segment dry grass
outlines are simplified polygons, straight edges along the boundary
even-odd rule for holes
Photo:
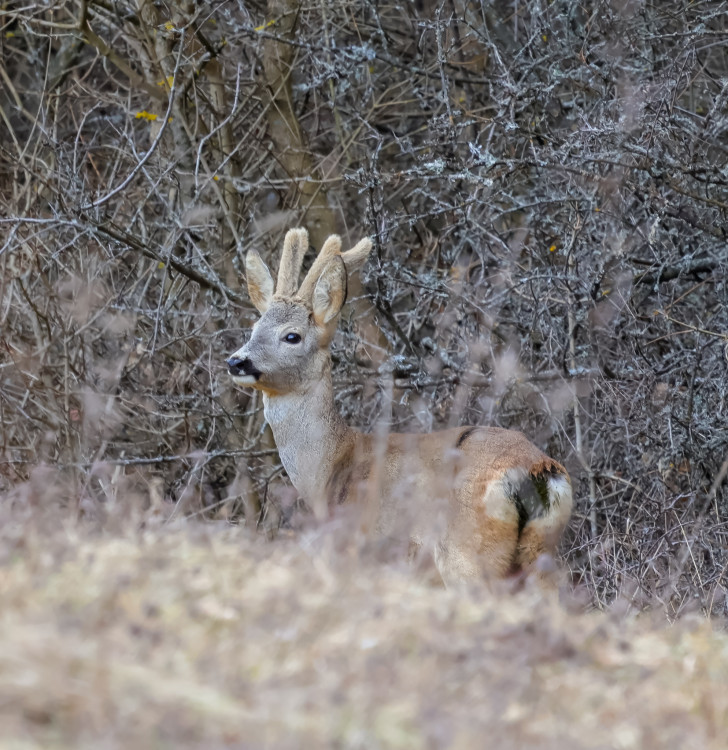
[[[470,748],[493,744],[517,748],[723,748],[728,724],[728,696],[724,690],[728,655],[728,636],[701,619],[685,618],[671,627],[612,613],[576,613],[528,588],[516,595],[478,590],[460,594],[432,586],[417,572],[395,562],[383,563],[359,545],[341,546],[341,529],[321,528],[270,543],[252,537],[241,527],[188,523],[104,535],[58,517],[42,525],[34,518],[7,520],[0,535],[1,652],[0,657],[0,731],[4,748],[329,747],[345,748],[436,747]]]

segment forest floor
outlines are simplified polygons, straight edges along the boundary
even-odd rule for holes
[[[728,637],[722,626],[693,614],[671,625],[654,615],[585,611],[527,586],[517,594],[480,588],[465,592],[446,591],[400,561],[384,562],[340,542],[334,530],[326,527],[268,541],[239,527],[191,522],[101,531],[61,520],[38,522],[28,518],[5,521],[0,529],[0,734],[3,748],[463,748],[694,748],[724,750],[728,731]]]

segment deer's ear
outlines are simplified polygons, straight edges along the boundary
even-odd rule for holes
[[[274,284],[273,279],[267,267],[261,259],[256,250],[249,250],[246,256],[245,262],[248,290],[251,301],[258,311],[262,314],[267,310],[270,305],[274,292]]]
[[[325,266],[315,286],[312,297],[313,315],[316,323],[321,326],[325,325],[337,316],[346,300],[347,292],[347,271],[341,256],[335,256]]]
[[[366,261],[372,249],[372,242],[370,238],[364,238],[351,249],[342,254],[342,258],[345,264],[347,272],[350,274],[362,267]]]

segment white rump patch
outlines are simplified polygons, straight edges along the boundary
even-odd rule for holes
[[[563,504],[571,504],[572,500],[572,489],[568,480],[562,475],[550,476],[548,480],[549,494],[552,503],[560,505]]]
[[[529,474],[525,469],[518,468],[506,471],[500,479],[490,481],[482,501],[489,517],[508,523],[514,522],[514,514],[517,514],[517,508],[513,500],[519,485]]]

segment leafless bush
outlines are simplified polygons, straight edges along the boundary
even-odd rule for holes
[[[696,606],[717,612],[725,608],[728,337],[727,150],[727,3],[662,2],[408,3],[192,2],[83,2],[8,5],[2,12],[1,159],[2,202],[2,446],[0,478],[6,501],[25,497],[41,466],[47,481],[65,482],[70,513],[103,517],[112,504],[174,502],[176,512],[241,517],[274,525],[290,501],[274,479],[282,474],[256,398],[231,391],[221,364],[251,323],[251,310],[240,290],[240,257],[250,245],[274,256],[286,227],[304,223],[316,244],[330,231],[376,237],[376,256],[334,347],[341,410],[362,429],[390,419],[395,429],[427,430],[462,421],[518,427],[568,464],[580,501],[565,554],[575,576],[601,605],[621,594],[640,607],[659,600],[671,615]]]

